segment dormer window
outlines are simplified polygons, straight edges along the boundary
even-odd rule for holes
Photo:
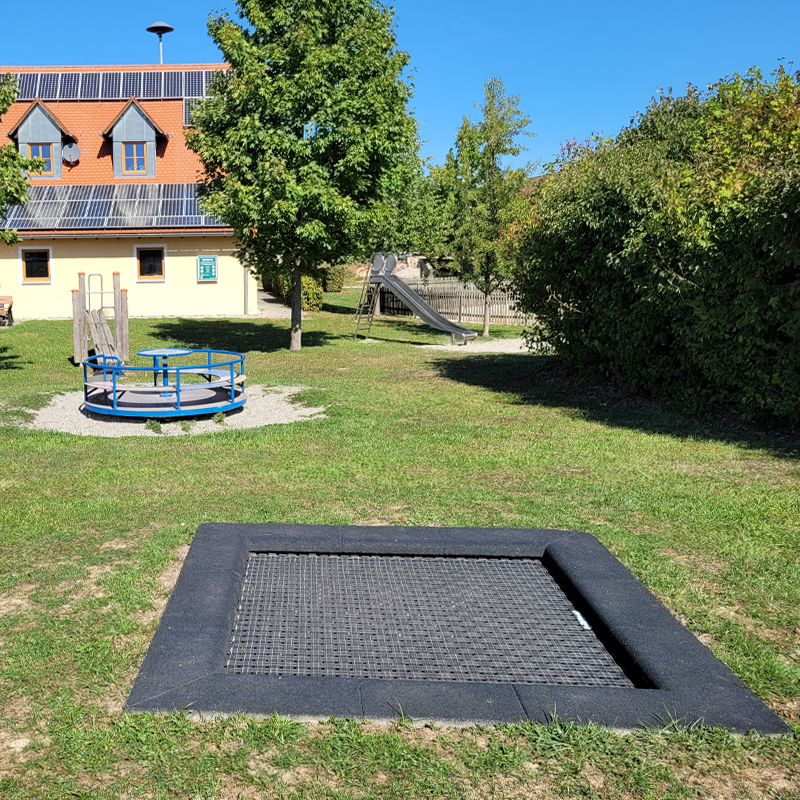
[[[28,143],[28,158],[41,158],[45,163],[45,167],[40,171],[33,174],[37,175],[48,176],[53,176],[54,172],[53,165],[53,144],[34,144]]]
[[[53,111],[37,100],[33,102],[16,126],[8,135],[17,141],[19,152],[28,157],[37,157],[44,160],[45,166],[41,172],[30,172],[30,178],[59,179],[62,175],[62,146],[75,140],[75,137],[68,132]]]
[[[147,175],[147,150],[145,142],[135,142],[131,143],[125,142],[122,145],[122,153],[123,159],[122,170],[123,174],[130,174]]]
[[[114,176],[118,178],[135,178],[156,177],[156,138],[166,139],[167,135],[161,130],[135,99],[131,99],[102,135],[112,140]]]

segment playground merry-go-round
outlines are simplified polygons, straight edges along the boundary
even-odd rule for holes
[[[245,391],[244,354],[223,350],[173,348],[157,348],[138,351],[137,355],[152,360],[152,365],[136,366],[125,364],[117,357],[100,354],[89,357],[83,362],[84,376],[84,410],[100,414],[128,417],[161,418],[178,418],[227,412],[245,405],[246,400]]]

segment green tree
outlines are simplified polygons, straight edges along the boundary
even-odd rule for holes
[[[0,219],[4,219],[8,213],[9,207],[27,202],[28,198],[28,186],[27,173],[39,171],[45,166],[41,159],[28,159],[21,155],[13,143],[0,148]],[[13,75],[0,78],[0,119],[16,99],[16,81]],[[19,240],[15,229],[0,229],[0,237],[8,246],[15,243]]]
[[[208,30],[231,68],[214,81],[211,98],[194,109],[188,143],[204,163],[205,177],[199,191],[206,210],[233,228],[239,243],[237,257],[260,276],[292,273],[291,350],[301,348],[301,283],[303,274],[319,277],[321,264],[335,265],[364,252],[386,213],[386,205],[416,144],[416,125],[405,108],[412,89],[402,76],[408,62],[407,54],[397,49],[391,9],[369,0],[235,0],[242,26],[225,14],[209,19]]]
[[[519,96],[506,96],[501,79],[493,78],[484,83],[484,104],[475,104],[482,112],[482,119],[476,125],[465,117],[456,137],[455,150],[451,150],[443,168],[433,175],[441,187],[441,194],[451,220],[449,235],[454,271],[462,280],[474,283],[484,296],[483,336],[489,334],[489,295],[509,281],[514,263],[509,256],[501,235],[510,210],[528,175],[527,170],[502,166],[503,157],[518,155],[525,149],[515,141],[521,135],[533,135],[524,130],[531,121],[518,109]]]

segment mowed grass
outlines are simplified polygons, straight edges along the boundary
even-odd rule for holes
[[[450,340],[410,319],[376,319],[369,342],[353,340],[355,291],[328,296],[325,310],[306,319],[303,352],[288,353],[288,324],[269,320],[131,320],[131,350],[170,344],[244,351],[250,384],[303,386],[300,403],[326,406],[325,418],[258,429],[179,437],[89,438],[19,427],[56,393],[80,389],[81,372],[71,364],[71,322],[30,322],[0,332],[0,798],[54,797],[319,798],[653,797],[800,798],[800,440],[791,434],[752,429],[725,420],[699,421],[574,375],[551,358],[524,354],[469,355],[469,347],[441,351],[418,347]],[[122,708],[196,526],[209,521],[555,527],[587,529],[601,540],[704,642],[791,725],[793,734],[784,738],[738,737],[703,726],[621,734],[569,723],[454,729],[331,719],[312,726],[278,718],[199,720],[182,715],[125,715]],[[518,336],[521,329],[497,328],[494,336]]]

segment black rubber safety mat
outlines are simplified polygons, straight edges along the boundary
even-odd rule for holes
[[[402,557],[269,553],[251,552],[248,556],[226,664],[227,673],[532,684],[633,687],[631,683],[538,559]]]
[[[565,720],[627,728],[715,724],[741,733],[784,734],[791,730],[655,598],[599,541],[586,532],[549,529],[409,527],[208,523],[199,527],[127,702],[127,711],[284,715],[313,720],[334,717],[379,720],[401,718],[462,724]],[[594,631],[586,631],[574,609]]]

